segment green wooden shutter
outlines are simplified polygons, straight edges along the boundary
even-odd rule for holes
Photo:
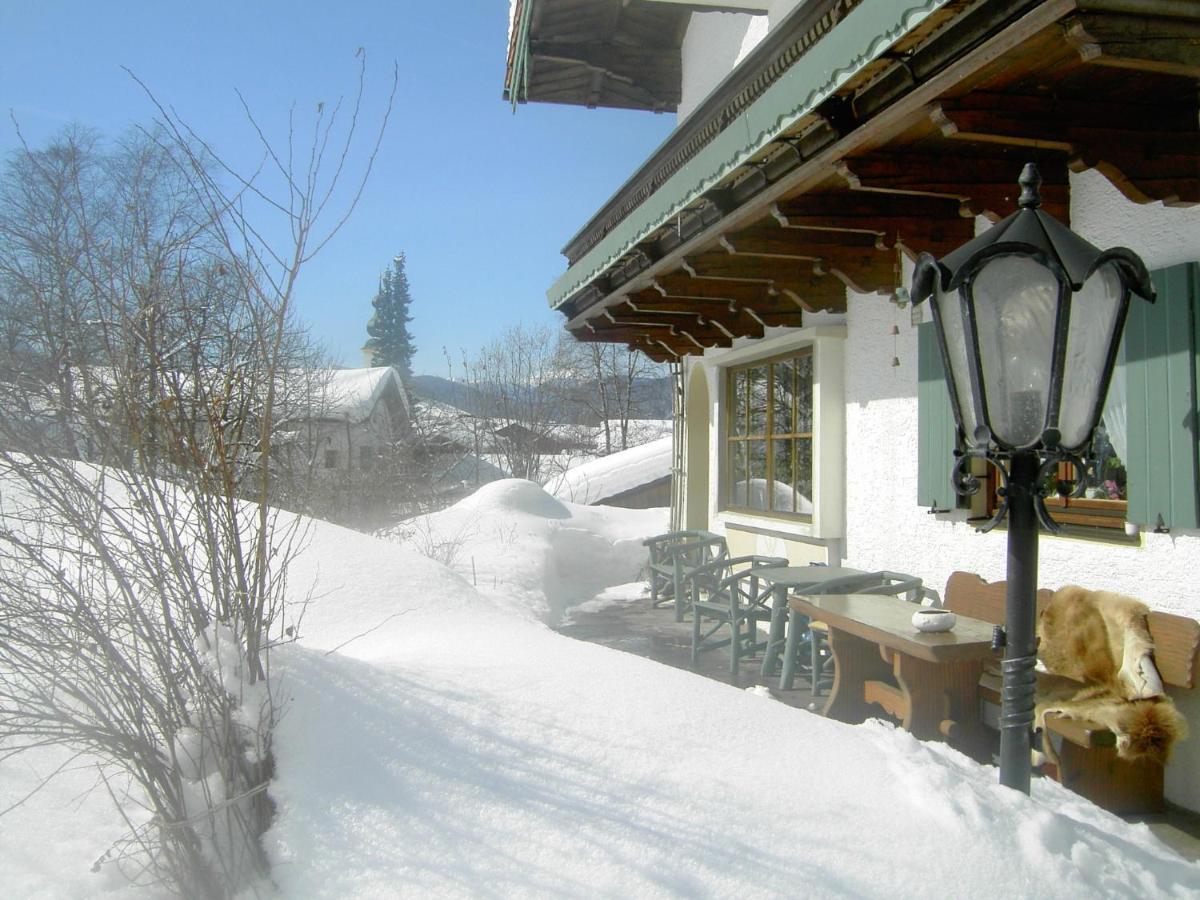
[[[957,497],[951,485],[951,472],[955,460],[953,455],[956,428],[935,329],[931,322],[917,325],[918,343],[918,505],[938,509],[953,509],[957,504]]]
[[[1189,263],[1151,272],[1158,298],[1154,305],[1132,297],[1125,335],[1125,359],[1128,400],[1127,520],[1150,527],[1200,528],[1200,463],[1197,444],[1197,353],[1200,346],[1196,308],[1200,293],[1200,265]]]

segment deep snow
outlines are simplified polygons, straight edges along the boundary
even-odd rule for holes
[[[644,554],[638,538],[664,529],[663,514],[579,507],[556,500],[528,482],[500,481],[424,524],[427,547],[454,537],[454,571],[402,546],[319,522],[289,578],[298,602],[315,581],[298,643],[274,654],[272,676],[290,704],[276,734],[278,817],[266,840],[283,897],[480,896],[960,896],[965,897],[1200,896],[1200,865],[1183,862],[1141,826],[1129,826],[1052,783],[1036,782],[1032,799],[997,786],[995,773],[938,744],[922,744],[888,725],[849,726],[634,656],[565,638],[546,627],[567,607],[635,578]],[[120,829],[101,790],[76,797],[91,779],[85,771],[49,788],[1,822],[0,866],[9,896],[75,897],[102,893],[113,887],[112,875],[88,873],[91,862]],[[22,772],[5,760],[0,770],[6,800]]]
[[[545,483],[546,490],[555,497],[578,504],[596,503],[669,476],[671,472],[673,438],[668,436],[593,460],[554,476]]]

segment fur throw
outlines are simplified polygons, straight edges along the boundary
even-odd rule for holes
[[[1130,760],[1144,758],[1165,764],[1173,742],[1186,736],[1186,721],[1165,694],[1153,657],[1153,644],[1147,624],[1148,608],[1135,599],[1108,592],[1090,591],[1072,584],[1057,591],[1039,616],[1039,656],[1049,674],[1039,676],[1036,714],[1038,727],[1044,728],[1047,713],[1095,722],[1116,734],[1118,756]],[[1047,754],[1053,756],[1053,750],[1046,741]]]

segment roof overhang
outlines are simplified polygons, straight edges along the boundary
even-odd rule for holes
[[[514,104],[532,101],[587,106],[674,112],[680,100],[682,80],[681,45],[694,5],[634,0],[517,0],[510,28],[504,97]]]
[[[1096,167],[1134,202],[1200,203],[1200,4],[1183,0],[813,0],[800,5],[665,143],[568,245],[570,268],[549,291],[550,303],[568,316],[568,328],[581,340],[627,343],[662,361],[730,343],[736,337],[761,335],[767,325],[799,325],[805,311],[845,309],[845,289],[891,294],[900,284],[900,254],[944,253],[973,237],[975,214],[998,219],[1015,209],[1018,173],[1026,160],[1039,163],[1045,208],[1062,221],[1069,221],[1068,172]]]

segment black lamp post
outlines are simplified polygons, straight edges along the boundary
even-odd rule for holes
[[[1101,415],[1132,292],[1153,303],[1154,291],[1143,262],[1128,249],[1098,250],[1040,209],[1040,176],[1032,163],[1021,172],[1018,211],[941,260],[923,252],[917,262],[911,294],[914,304],[929,298],[961,445],[951,479],[958,494],[976,493],[981,483],[971,470],[971,459],[983,459],[1000,473],[1002,505],[982,530],[988,531],[1008,516],[1008,545],[1000,758],[1000,783],[1028,793],[1030,780],[1030,738],[1034,715],[1038,522],[1051,531],[1059,531],[1043,505],[1049,483],[1062,495],[1082,493],[1092,435]],[[1070,462],[1077,476],[1073,484],[1057,479],[1058,465]]]

